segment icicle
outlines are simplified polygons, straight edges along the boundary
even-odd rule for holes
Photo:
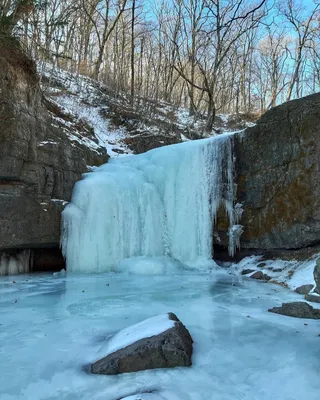
[[[14,255],[3,253],[0,259],[0,276],[9,275],[15,275],[19,274],[28,273],[30,270],[31,259],[32,255],[30,250],[24,250]]]
[[[229,255],[233,257],[235,254],[237,249],[240,249],[240,238],[243,232],[243,226],[239,224],[235,224],[237,225],[232,225],[229,229],[229,245],[228,249],[229,251]]]

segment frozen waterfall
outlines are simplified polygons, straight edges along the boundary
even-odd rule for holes
[[[187,142],[155,149],[143,154],[113,159],[93,172],[85,174],[82,180],[75,185],[72,200],[63,212],[62,249],[67,261],[68,271],[85,272],[99,272],[117,269],[117,265],[122,261],[134,257],[156,257],[167,256],[185,265],[196,266],[212,260],[212,240],[216,214],[221,205],[225,206],[231,227],[237,223],[234,205],[232,135],[222,135],[214,138]],[[233,252],[234,243],[229,252]]]

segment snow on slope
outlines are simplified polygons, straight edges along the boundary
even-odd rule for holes
[[[249,277],[258,270],[269,276],[271,278],[270,283],[276,283],[285,286],[292,290],[294,290],[301,285],[310,284],[316,285],[315,284],[313,273],[316,264],[316,260],[320,257],[320,252],[303,261],[293,260],[283,260],[279,259],[271,260],[266,260],[262,259],[262,256],[253,256],[245,258],[238,263],[231,266],[229,270],[236,274],[241,274],[241,271],[247,269],[251,269],[255,271],[245,276]]]
[[[167,102],[137,97],[135,107],[131,106],[129,99],[122,93],[117,93],[100,82],[79,74],[75,74],[65,71],[46,63],[38,63],[38,69],[46,99],[58,112],[53,114],[54,123],[64,130],[69,137],[71,141],[76,141],[98,151],[99,146],[106,148],[109,156],[116,157],[121,154],[140,153],[158,147],[192,139],[199,139],[210,136],[204,130],[206,118],[200,115],[191,117],[186,109]],[[242,117],[219,114],[216,119],[212,135],[244,129],[248,125]],[[52,143],[43,143],[42,145],[52,145]],[[84,125],[88,128],[83,131]]]
[[[106,109],[107,96],[103,86],[87,77],[70,73],[56,68],[49,64],[41,63],[38,68],[44,82],[43,86],[46,95],[50,100],[54,104],[61,110],[64,115],[71,116],[80,126],[84,122],[92,128],[95,140],[88,136],[73,134],[66,131],[71,141],[76,141],[89,147],[92,149],[96,149],[101,146],[106,148],[108,154],[112,157],[119,156],[119,154],[127,154],[132,152],[123,141],[125,137],[125,133],[123,129],[110,128],[110,124],[108,119],[102,117],[101,112]],[[73,123],[65,119],[54,116],[54,119],[61,124],[69,126]]]

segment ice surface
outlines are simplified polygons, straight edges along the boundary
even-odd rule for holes
[[[159,334],[165,331],[174,327],[174,321],[170,320],[168,314],[163,314],[153,317],[152,317],[123,329],[112,337],[101,350],[101,357],[106,356],[118,350],[126,347],[144,338],[148,338]]]
[[[319,321],[296,319],[269,313],[266,309],[297,299],[297,295],[279,286],[245,280],[242,282],[225,273],[206,275],[195,274],[168,276],[141,276],[110,273],[106,274],[78,276],[74,274],[61,278],[45,275],[17,276],[14,284],[9,277],[0,277],[0,400],[74,400],[89,398],[93,400],[114,400],[140,393],[151,391],[169,400],[298,400],[303,399],[318,400],[320,387]],[[160,369],[115,376],[92,375],[88,373],[87,365],[99,358],[101,347],[106,340],[121,329],[155,315],[168,312],[173,311],[189,330],[194,340],[193,364],[191,368]]]
[[[231,227],[236,223],[234,208],[232,139],[232,135],[221,135],[215,138],[188,142],[152,150],[144,154],[112,160],[108,163],[87,174],[75,185],[72,200],[63,212],[62,248],[67,260],[68,271],[97,272],[112,270],[124,259],[141,256],[154,257],[168,256],[186,265],[192,266],[206,263],[212,259],[212,236],[216,213],[220,205],[226,208]]]

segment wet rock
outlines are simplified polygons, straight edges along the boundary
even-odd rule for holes
[[[319,294],[320,294],[320,258],[318,258],[316,262],[316,265],[314,269],[314,278],[316,285],[316,287],[314,291]]]
[[[132,372],[157,368],[168,368],[180,366],[191,366],[192,346],[193,341],[187,329],[177,317],[172,313],[168,313],[168,318],[174,322],[173,326],[159,334],[141,339],[127,346],[116,351],[97,361],[91,365],[91,373],[98,374],[113,375],[126,372]]]
[[[249,277],[252,279],[262,280],[264,275],[263,272],[259,271],[256,272]]]
[[[274,267],[273,272],[281,272],[284,270],[281,268],[275,268]]]
[[[262,271],[258,271],[256,272],[249,277],[253,279],[269,281],[271,279],[266,273],[265,275]]]
[[[306,285],[302,285],[296,288],[295,291],[296,292],[299,294],[306,295],[313,289],[314,285],[312,284],[304,284]]]
[[[241,274],[244,275],[250,274],[251,273],[255,271],[256,270],[249,269],[245,269],[243,270],[242,270]]]
[[[298,318],[319,319],[320,319],[320,310],[316,309],[315,309],[307,303],[305,302],[294,302],[290,303],[283,303],[281,307],[276,307],[267,310],[270,312],[279,314]]]
[[[320,296],[316,295],[311,293],[312,294],[307,294],[305,295],[305,299],[310,302],[319,303],[320,303]]]
[[[264,268],[266,265],[266,263],[259,263],[257,266],[257,268]]]

